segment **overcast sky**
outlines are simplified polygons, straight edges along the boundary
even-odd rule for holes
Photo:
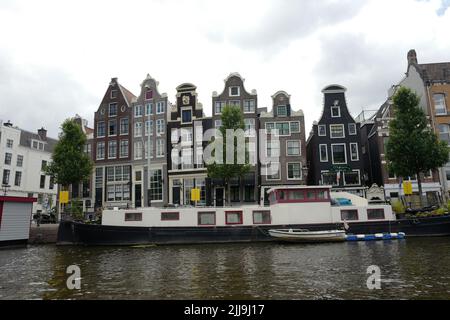
[[[238,72],[244,77],[246,90],[258,89],[258,107],[271,107],[271,94],[283,89],[291,95],[291,103],[294,109],[302,109],[305,114],[307,135],[313,122],[320,117],[322,109],[322,90],[326,85],[336,83],[347,87],[347,99],[351,113],[356,116],[361,110],[377,109],[386,98],[388,87],[402,79],[407,67],[406,55],[409,49],[416,48],[419,63],[450,61],[450,43],[448,33],[450,29],[450,0],[259,0],[255,1],[239,0],[213,1],[130,0],[126,1],[104,0],[0,0],[0,119],[33,131],[43,126],[49,130],[49,135],[56,138],[61,121],[78,113],[92,124],[94,115],[112,77],[118,77],[120,83],[137,95],[147,73],[159,81],[159,91],[167,93],[171,102],[175,102],[175,88],[181,83],[190,82],[195,84],[207,115],[211,115],[212,91],[223,91],[225,77],[232,72]]]

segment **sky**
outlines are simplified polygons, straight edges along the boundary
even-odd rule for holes
[[[225,79],[231,72],[239,72],[245,80],[247,92],[256,89],[258,94],[258,107],[271,107],[271,95],[282,89],[291,95],[291,105],[294,110],[303,109],[307,136],[311,129],[312,123],[320,118],[323,106],[322,88],[330,84],[340,84],[347,88],[347,103],[351,113],[356,116],[363,110],[376,110],[385,101],[388,88],[402,79],[407,67],[407,51],[415,49],[420,63],[445,62],[450,61],[450,0],[189,0],[127,0],[0,0],[0,119],[32,131],[44,126],[51,137],[57,137],[60,125],[64,120],[77,114],[88,120],[90,126],[111,79],[117,77],[120,83],[136,95],[140,93],[140,85],[148,73],[159,82],[159,91],[167,93],[170,101],[175,102],[176,86],[188,82],[195,84],[206,115],[211,115],[212,91],[223,92]]]

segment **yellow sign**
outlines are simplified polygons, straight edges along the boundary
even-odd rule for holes
[[[63,204],[67,204],[69,201],[69,192],[67,191],[60,191],[59,200],[60,198],[60,203]]]
[[[191,201],[200,201],[200,189],[196,188],[195,188],[191,190]]]
[[[412,195],[413,192],[412,183],[411,181],[405,181],[404,183],[403,181],[403,186],[405,196],[406,195]]]

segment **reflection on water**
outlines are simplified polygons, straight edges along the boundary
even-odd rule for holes
[[[110,247],[75,247],[31,246],[25,249],[0,250],[0,299],[246,299],[446,299],[450,299],[450,238],[427,238],[423,239],[408,239],[400,241],[322,244],[313,245],[291,244],[245,244],[150,247],[146,248]],[[381,268],[382,290],[367,290],[367,268],[374,264]],[[70,265],[78,265],[81,270],[81,290],[69,290],[66,286],[67,277],[66,268]]]

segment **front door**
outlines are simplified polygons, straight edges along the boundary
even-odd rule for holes
[[[135,185],[135,207],[138,208],[142,207],[142,187],[139,183],[138,185]]]
[[[175,186],[172,188],[173,196],[173,204],[177,204],[180,205],[180,186]]]
[[[224,205],[224,188],[216,188],[215,190],[215,194],[216,206],[219,207],[223,207]]]

